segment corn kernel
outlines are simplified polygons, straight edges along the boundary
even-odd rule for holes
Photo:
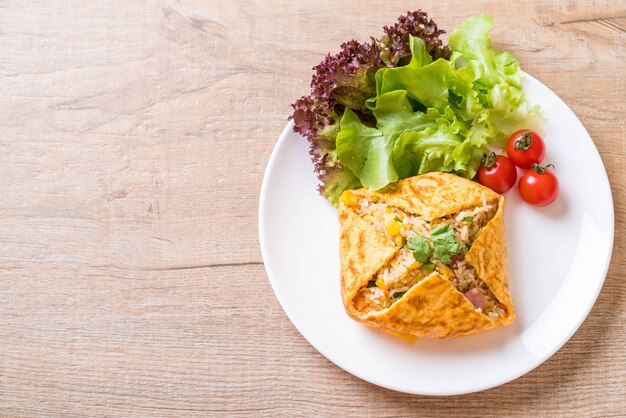
[[[400,225],[392,218],[387,218],[385,221],[385,228],[388,234],[393,237],[399,234],[400,232]]]
[[[392,213],[392,209],[389,207],[388,207],[385,209],[386,213]]]
[[[358,198],[354,193],[349,190],[347,190],[342,193],[339,200],[345,205],[348,206],[354,206],[358,204]]]
[[[394,237],[394,242],[395,240],[396,245],[401,246],[404,244],[404,237],[401,235],[399,234]]]
[[[386,283],[382,278],[378,278],[375,283],[377,287],[383,290],[388,290],[388,287]]]

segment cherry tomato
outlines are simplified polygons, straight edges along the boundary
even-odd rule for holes
[[[507,155],[515,165],[521,168],[526,169],[530,168],[533,164],[540,164],[545,156],[545,145],[543,140],[539,134],[531,130],[523,129],[515,132],[508,138],[506,149]]]
[[[559,184],[557,179],[553,172],[546,170],[550,167],[554,168],[551,163],[543,167],[533,163],[533,167],[525,172],[520,179],[519,186],[519,192],[524,201],[532,205],[539,206],[546,206],[555,201],[559,193]]]
[[[517,178],[517,171],[514,165],[509,158],[500,155],[496,156],[493,152],[489,154],[485,154],[481,166],[478,170],[478,182],[483,185],[488,187],[496,192],[501,194],[504,193],[513,187]]]

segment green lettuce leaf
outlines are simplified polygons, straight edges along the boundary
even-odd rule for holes
[[[494,22],[488,15],[480,14],[469,18],[455,29],[449,40],[453,53],[451,59],[457,68],[456,75],[467,81],[474,79],[472,89],[475,93],[468,92],[466,83],[457,82],[452,91],[462,98],[465,92],[465,108],[459,110],[475,119],[480,118],[488,121],[491,126],[487,143],[503,147],[508,135],[522,127],[540,131],[544,121],[537,107],[529,108],[521,88],[522,74],[516,59],[509,52],[497,52],[491,48],[491,40],[488,33]],[[481,103],[479,107],[471,97],[473,96]]]
[[[326,180],[325,187],[320,187],[321,193],[330,201],[334,203],[338,201],[342,193],[346,190],[359,188],[362,186],[358,178],[348,169],[338,167],[335,169],[329,170],[324,173],[324,179]]]
[[[426,51],[424,41],[420,38],[410,36],[410,45],[412,58],[409,64],[401,67],[385,68],[378,70],[375,77],[377,98],[387,92],[398,90],[405,90],[409,96],[425,106],[441,109],[447,105],[448,99],[447,73],[452,70],[451,62],[440,58],[433,62],[431,57]],[[367,104],[371,109],[375,100],[369,99]]]
[[[481,14],[469,18],[458,26],[450,36],[449,41],[451,47],[453,51],[462,54],[462,59],[456,59],[460,64],[471,62],[475,69],[479,68],[480,74],[476,81],[484,87],[489,88],[501,81],[504,75],[499,70],[497,63],[501,66],[507,64],[511,61],[516,62],[510,55],[497,59],[499,54],[491,49],[491,39],[488,33],[489,29],[493,26],[493,22],[491,18],[485,14]]]
[[[377,121],[377,126],[380,131],[386,134],[397,134],[409,131],[418,131],[429,127],[436,128],[436,122],[432,117],[428,117],[426,113],[414,111],[407,95],[407,90],[397,90],[380,95],[375,102],[375,107],[371,110]]]
[[[392,162],[393,148],[396,139],[396,135],[385,135],[380,130],[364,125],[353,111],[346,109],[340,123],[340,131],[336,139],[337,155],[342,165],[350,170],[359,179],[363,186],[376,190],[381,188],[399,179]]]

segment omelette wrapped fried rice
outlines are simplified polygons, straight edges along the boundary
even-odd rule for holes
[[[339,205],[340,235],[341,287],[343,301],[347,312],[353,319],[408,340],[418,337],[451,338],[470,335],[511,323],[516,315],[509,292],[504,227],[504,198],[491,190],[472,181],[447,173],[430,173],[398,181],[394,186],[383,191],[373,191],[365,188],[343,192]]]

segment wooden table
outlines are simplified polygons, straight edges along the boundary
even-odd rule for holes
[[[480,2],[459,1],[387,2],[366,1],[282,2],[160,0],[99,2],[38,0],[25,1],[0,0],[0,401],[0,415],[142,415],[343,416],[490,416],[501,415],[624,416],[626,409],[625,221],[626,154],[624,134],[626,4],[622,1]],[[570,342],[546,363],[516,381],[482,393],[448,398],[409,396],[373,386],[349,375],[318,354],[292,326],[271,291],[261,259],[256,225],[259,189],[269,154],[290,113],[290,103],[307,91],[312,66],[347,38],[367,39],[408,9],[426,8],[441,27],[450,29],[471,14],[487,11],[495,18],[494,43],[515,53],[525,70],[541,80],[565,100],[583,121],[600,151],[611,182],[616,211],[616,236],[612,263],[603,290],[591,314]]]

